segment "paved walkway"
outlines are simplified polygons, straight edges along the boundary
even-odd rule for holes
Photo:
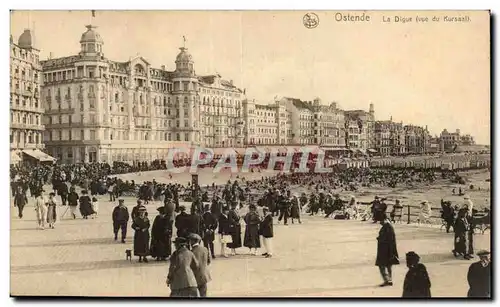
[[[271,297],[294,296],[380,297],[400,297],[406,268],[404,264],[397,266],[394,271],[394,287],[378,289],[377,285],[381,282],[378,270],[374,265],[376,249],[376,241],[379,225],[357,221],[340,221],[315,217],[305,217],[302,225],[275,225],[275,257],[268,259],[258,256],[249,256],[245,248],[238,249],[240,255],[227,259],[216,258],[210,268],[213,280],[209,285],[209,296],[264,296]],[[56,229],[36,230],[34,209],[31,205],[25,208],[25,218],[19,221],[16,208],[11,211],[11,295],[129,296],[168,296],[170,292],[165,283],[169,263],[151,262],[147,264],[126,261],[124,250],[132,248],[132,239],[125,244],[115,243],[112,238],[111,212],[114,205],[101,198],[99,218],[88,220],[78,219],[74,220],[66,219],[58,222]],[[454,236],[434,228],[403,225],[395,225],[400,256],[411,250],[420,254],[429,271],[432,283],[432,292],[434,297],[456,297],[465,296],[467,291],[466,277],[469,261],[453,259],[451,252]],[[476,248],[489,248],[490,236],[486,234],[475,236]],[[156,206],[150,205],[148,209],[151,221],[156,214]],[[130,211],[135,201],[130,198],[126,200]],[[129,225],[129,238],[133,237],[133,232]]]

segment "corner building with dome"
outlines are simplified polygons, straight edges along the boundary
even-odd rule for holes
[[[88,25],[80,40],[80,52],[76,55],[42,61],[42,79],[41,96],[45,110],[45,131],[43,139],[47,153],[58,159],[59,163],[104,162],[122,161],[128,163],[166,158],[168,149],[193,146],[220,147],[244,147],[242,102],[245,98],[244,90],[237,88],[232,81],[223,80],[219,74],[204,76],[196,75],[194,61],[187,48],[182,47],[175,61],[175,70],[169,71],[164,67],[154,69],[147,60],[139,56],[130,59],[126,62],[111,61],[104,55],[105,45],[95,26]]]

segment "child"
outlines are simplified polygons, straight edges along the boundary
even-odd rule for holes
[[[93,218],[97,217],[98,213],[99,205],[97,198],[95,197],[96,196],[92,197],[92,202],[91,207],[92,205],[92,210],[94,211]]]

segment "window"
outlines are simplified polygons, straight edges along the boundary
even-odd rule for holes
[[[189,127],[188,120],[184,120],[184,127]]]
[[[94,109],[95,107],[95,100],[93,99],[89,99],[89,107],[90,109]]]
[[[176,141],[180,141],[180,133],[176,133]]]
[[[95,140],[96,138],[96,131],[94,130],[90,130],[90,138],[91,140]]]
[[[59,130],[58,133],[58,140],[62,140],[62,131]]]
[[[176,127],[179,128],[180,124],[179,120],[177,120],[176,123]]]
[[[68,137],[71,142],[72,139],[72,130],[69,130],[69,132]]]
[[[83,128],[80,133],[80,136],[81,140],[85,140],[85,133],[83,132],[85,132]]]

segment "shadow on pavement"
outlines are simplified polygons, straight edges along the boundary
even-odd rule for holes
[[[38,242],[23,244],[12,244],[11,246],[12,248],[19,247],[49,247],[66,246],[70,246],[74,245],[78,246],[83,245],[100,245],[115,244],[119,244],[111,238],[89,238],[91,239],[71,240],[64,241],[42,242]],[[46,231],[51,231],[49,230],[43,230]]]
[[[110,260],[87,262],[82,262],[62,263],[56,264],[34,265],[11,267],[11,274],[34,274],[39,273],[62,272],[87,271],[109,269],[114,269],[134,267],[161,266],[167,266],[169,262],[157,262],[150,259],[150,263],[139,263],[136,258],[131,261],[123,259],[119,260],[115,259],[116,260]]]
[[[372,266],[375,267],[376,251],[374,251],[373,260],[366,260],[361,262],[351,263],[340,263],[324,265],[320,265],[306,266],[295,268],[289,268],[277,269],[273,271],[292,272],[296,272],[314,270],[328,270],[349,269]],[[420,262],[424,264],[435,263],[446,263],[453,262],[455,263],[461,260],[454,257],[451,252],[449,253],[442,253],[422,254],[420,255],[421,259]],[[400,254],[400,266],[406,267],[404,256]]]

